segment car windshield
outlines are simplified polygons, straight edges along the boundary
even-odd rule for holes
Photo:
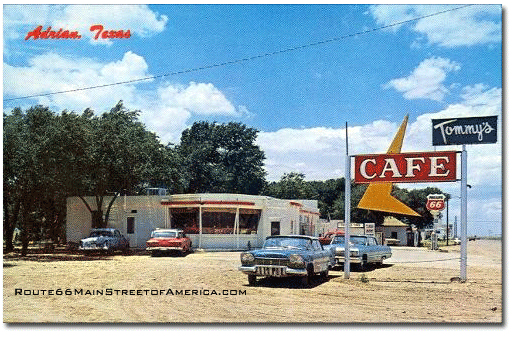
[[[350,243],[352,244],[356,244],[365,245],[366,243],[366,237],[356,236],[351,235],[350,238]],[[340,244],[345,243],[345,236],[343,235],[339,236],[338,234],[337,236],[335,236],[331,243],[332,244]]]
[[[177,232],[173,231],[155,231],[152,233],[152,237],[155,238],[176,238],[177,236]]]
[[[264,244],[264,248],[289,248],[306,249],[310,247],[311,243],[309,239],[303,238],[293,238],[279,237],[274,238],[268,238]]]
[[[104,236],[109,237],[113,236],[113,232],[112,232],[108,230],[96,230],[91,232],[90,237],[95,237]]]

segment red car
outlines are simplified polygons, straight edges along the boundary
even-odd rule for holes
[[[192,251],[192,243],[190,239],[186,236],[182,230],[174,229],[156,229],[151,233],[151,237],[146,243],[147,247],[146,250],[150,252],[152,257],[164,253],[176,252],[182,255]]]
[[[323,245],[329,245],[334,235],[344,235],[344,230],[336,230],[334,231],[329,231],[325,233],[322,237],[319,237],[319,242]]]

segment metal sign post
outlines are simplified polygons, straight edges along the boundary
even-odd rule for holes
[[[466,146],[462,144],[461,163],[461,242],[460,277],[461,281],[467,281],[467,155]]]
[[[350,276],[350,244],[349,246],[350,238],[350,211],[351,191],[351,187],[350,170],[351,172],[350,158],[348,148],[348,127],[346,121],[346,152],[345,175],[345,201],[344,205],[345,215],[345,233],[344,262],[344,278],[349,280]]]
[[[484,116],[482,117],[457,117],[437,119],[432,119],[432,145],[462,145],[461,160],[461,205],[460,209],[461,219],[461,241],[460,278],[464,283],[467,279],[467,177],[467,157],[466,144],[490,144],[497,143],[498,116]]]

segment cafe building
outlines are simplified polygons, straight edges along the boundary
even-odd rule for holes
[[[317,200],[306,200],[278,199],[266,196],[218,193],[166,195],[166,189],[150,189],[148,195],[134,196],[120,196],[114,201],[109,216],[108,227],[116,228],[128,239],[132,248],[144,249],[152,231],[159,228],[169,228],[182,229],[191,240],[193,248],[208,250],[235,250],[261,247],[266,237],[272,235],[305,235],[318,236],[319,213]],[[67,201],[67,212],[66,233],[68,242],[77,243],[83,238],[87,237],[93,227],[91,214],[80,197],[70,197]],[[95,197],[84,197],[88,204],[94,211]],[[109,202],[111,197],[103,201]]]

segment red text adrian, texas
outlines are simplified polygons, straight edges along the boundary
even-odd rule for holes
[[[44,29],[42,25],[40,25],[33,30],[27,33],[25,40],[29,40],[31,37],[33,40],[42,39],[81,39],[82,35],[77,31],[73,31],[65,30],[61,28],[57,30],[53,30],[51,26]],[[105,29],[103,25],[90,25],[90,31],[94,33],[93,40],[104,39],[121,39],[130,38],[131,34],[130,30],[113,30]]]

